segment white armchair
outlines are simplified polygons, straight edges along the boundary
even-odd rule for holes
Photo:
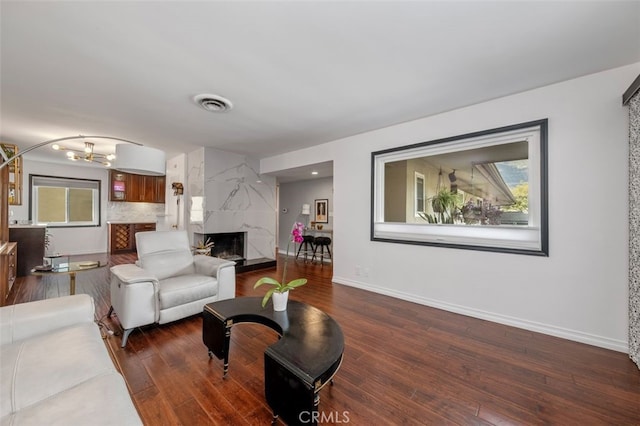
[[[138,261],[134,264],[117,265],[111,268],[111,308],[108,315],[115,311],[123,328],[122,347],[126,345],[130,333],[137,327],[155,323],[163,324],[193,315],[202,313],[204,305],[219,300],[235,298],[235,262],[208,256],[192,254],[187,233],[183,231],[152,231],[140,232],[135,235],[137,247]]]

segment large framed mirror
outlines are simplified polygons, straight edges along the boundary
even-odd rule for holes
[[[372,153],[372,179],[371,240],[376,241],[431,245],[445,247],[548,256],[547,155],[547,119],[534,121],[379,151]]]

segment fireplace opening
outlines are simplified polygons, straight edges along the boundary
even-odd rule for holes
[[[211,256],[234,261],[242,261],[246,259],[245,248],[245,232],[230,232],[228,233],[219,233],[195,234],[195,240],[212,241],[214,244],[211,251]]]

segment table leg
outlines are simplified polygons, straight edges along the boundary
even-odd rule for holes
[[[229,352],[230,346],[231,326],[232,322],[227,321],[225,329],[224,355],[223,378],[226,378],[228,372],[229,366]]]
[[[70,280],[70,295],[75,295],[76,285],[76,273],[73,271],[72,270],[69,274]]]

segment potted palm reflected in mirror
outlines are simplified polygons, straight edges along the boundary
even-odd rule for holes
[[[454,193],[449,188],[441,188],[430,200],[434,214],[430,214],[423,212],[418,212],[419,216],[423,219],[432,224],[453,224],[457,211],[457,205],[459,198],[458,194]]]
[[[299,278],[286,282],[287,265],[289,254],[290,242],[301,244],[303,240],[304,224],[297,222],[292,226],[291,237],[288,242],[283,268],[282,280],[279,281],[271,277],[264,277],[258,280],[254,285],[254,289],[266,284],[272,286],[265,295],[262,300],[262,306],[264,309],[270,298],[273,298],[273,307],[274,311],[282,311],[286,310],[287,306],[289,291],[306,284],[307,278]]]

